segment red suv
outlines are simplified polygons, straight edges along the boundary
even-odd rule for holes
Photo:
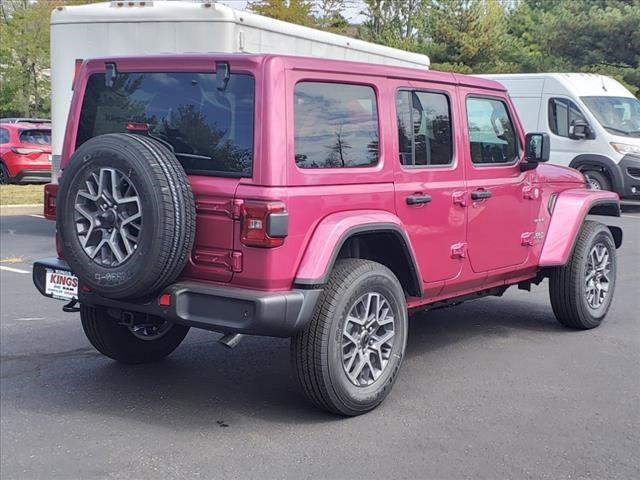
[[[377,406],[392,389],[405,354],[409,311],[444,307],[488,295],[500,296],[512,284],[527,290],[549,277],[551,304],[558,321],[571,328],[588,329],[600,325],[612,302],[616,278],[616,250],[622,243],[622,230],[586,219],[587,214],[619,216],[618,196],[612,192],[588,190],[583,176],[575,170],[544,164],[549,158],[549,138],[544,134],[524,134],[506,90],[496,82],[454,74],[338,61],[267,55],[192,55],[90,60],[83,65],[75,91],[63,148],[61,184],[45,188],[47,217],[57,216],[58,257],[35,263],[34,283],[43,295],[69,300],[66,311],[78,310],[88,339],[103,354],[124,363],[151,362],[171,354],[192,327],[224,333],[223,342],[232,346],[244,334],[291,337],[292,364],[303,393],[318,407],[343,415],[359,415]]]
[[[51,128],[49,123],[0,123],[0,184],[17,183],[48,182],[51,178]]]

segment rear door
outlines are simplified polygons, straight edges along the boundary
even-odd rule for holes
[[[395,197],[396,209],[409,235],[428,291],[431,284],[435,288],[429,292],[433,295],[438,293],[437,285],[442,286],[442,282],[458,276],[463,266],[466,221],[464,169],[456,139],[459,135],[453,127],[457,110],[455,86],[395,82],[395,91],[397,146],[397,161],[399,165],[395,177]]]
[[[208,62],[200,67],[192,65],[189,72],[179,65],[161,65],[162,70],[156,71],[147,65],[137,65],[132,62],[117,63],[117,76],[112,87],[106,85],[104,71],[92,74],[88,79],[77,134],[76,147],[92,137],[108,133],[127,133],[152,137],[172,149],[189,176],[196,203],[196,237],[190,260],[182,277],[228,282],[241,267],[239,254],[233,250],[235,230],[238,216],[235,201],[236,190],[241,180],[252,176],[253,166],[254,112],[255,82],[252,74],[232,67],[228,82],[222,86],[216,81],[215,63]]]

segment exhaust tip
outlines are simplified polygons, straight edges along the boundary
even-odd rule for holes
[[[239,344],[242,339],[244,335],[237,333],[230,333],[232,334],[227,334],[220,338],[218,342],[230,349],[234,348]]]

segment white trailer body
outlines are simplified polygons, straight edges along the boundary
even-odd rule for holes
[[[171,53],[273,53],[347,60],[428,69],[430,60],[427,56],[403,51],[335,34],[272,19],[211,2],[149,1],[117,1],[80,6],[59,7],[52,12],[51,21],[52,137],[52,151],[54,158],[54,172],[57,170],[72,93],[76,61],[105,56],[137,55]]]

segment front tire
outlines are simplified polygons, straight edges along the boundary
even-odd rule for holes
[[[406,349],[408,318],[404,292],[397,278],[387,267],[371,261],[358,259],[345,259],[338,261],[319,301],[310,324],[290,341],[292,360],[299,384],[306,397],[318,408],[341,415],[353,416],[365,413],[377,407],[386,397],[396,380]]]
[[[612,191],[612,186],[610,181],[606,174],[602,172],[593,170],[589,170],[584,172],[587,181],[593,190],[599,190]]]
[[[154,362],[163,359],[175,350],[183,340],[189,331],[189,327],[163,322],[160,318],[143,314],[132,314],[127,322],[123,322],[117,311],[112,311],[104,307],[93,307],[85,305],[81,305],[80,315],[83,329],[90,343],[102,354],[125,364],[137,364]]]
[[[550,297],[553,310],[558,321],[569,328],[590,329],[599,326],[605,317],[611,305],[615,288],[617,264],[615,243],[611,232],[605,225],[591,221],[585,221],[576,241],[571,257],[566,265],[554,268],[550,276]]]

